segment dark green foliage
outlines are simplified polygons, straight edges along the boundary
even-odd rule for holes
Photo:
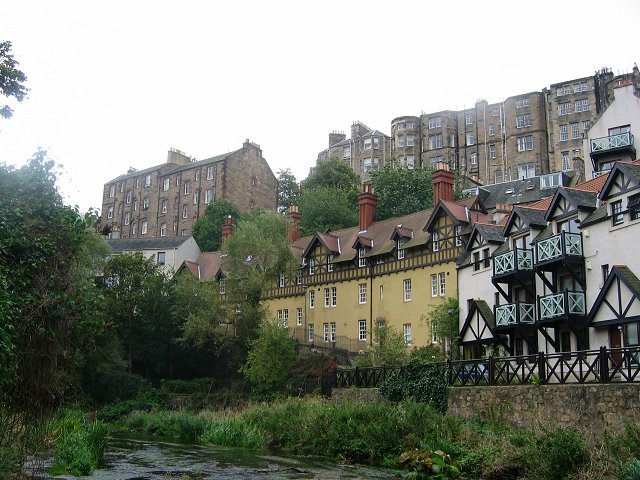
[[[436,329],[438,339],[442,349],[446,346],[452,357],[457,358],[459,350],[458,346],[459,342],[459,329],[458,320],[459,312],[458,299],[454,297],[447,297],[439,303],[431,308],[431,309],[425,316],[423,320],[427,322],[431,327]]]
[[[323,232],[327,230],[337,230],[358,225],[359,220],[358,213],[357,196],[352,192],[347,192],[326,187],[318,187],[311,190],[304,189],[299,200],[299,206],[301,217],[301,234],[310,236],[316,232]]]
[[[137,412],[132,413],[126,420],[126,426],[131,429],[149,434],[169,437],[178,438],[184,441],[194,441],[203,434],[207,425],[207,421],[203,416],[180,412],[158,411],[151,413]]]
[[[357,195],[360,188],[360,178],[347,163],[339,159],[333,157],[324,161],[315,167],[313,171],[302,183],[302,191],[311,190],[318,188],[327,188],[333,190],[340,190],[345,192],[349,192],[353,195]]]
[[[195,378],[188,380],[182,380],[178,379],[174,380],[161,380],[160,387],[165,393],[190,394],[208,392],[215,386],[215,379],[211,378]]]
[[[94,394],[94,398],[98,403],[103,404],[117,403],[117,402],[135,399],[140,391],[147,387],[150,387],[149,381],[140,375],[124,372],[113,372],[104,375],[97,381]]]
[[[433,207],[432,169],[427,167],[411,169],[396,166],[392,162],[380,170],[371,172],[371,181],[375,192],[378,196],[378,201],[376,209],[376,219],[380,220],[410,214],[422,210]]]
[[[10,41],[0,41],[0,93],[6,97],[14,97],[19,103],[26,97],[28,90],[24,85],[27,80],[26,75],[17,68],[19,64],[14,58],[11,52],[12,44]],[[10,118],[14,111],[7,105],[0,105],[0,117],[5,118]]]
[[[298,199],[300,195],[300,188],[295,177],[289,168],[283,170],[279,170],[277,175],[278,183],[278,212],[282,213],[287,211],[292,205],[298,205]]]
[[[640,480],[640,460],[634,459],[621,466],[619,478],[621,480]]]
[[[337,363],[334,357],[327,355],[315,353],[308,353],[303,355],[298,356],[297,362],[292,371],[289,378],[291,394],[297,396],[315,393],[315,394],[330,395],[337,368]]]
[[[541,437],[538,441],[539,448],[538,453],[541,463],[539,477],[550,480],[559,480],[569,478],[571,474],[578,470],[588,459],[588,451],[586,447],[584,437],[575,430],[560,427],[545,436]]]
[[[427,403],[437,410],[442,412],[446,412],[448,394],[446,381],[443,371],[439,370],[433,363],[417,359],[411,359],[406,366],[406,373],[402,374],[395,372],[382,382],[379,387],[381,395],[385,398],[391,401],[400,401],[412,397],[415,401]]]
[[[231,215],[235,224],[241,217],[240,211],[236,205],[224,199],[218,199],[207,205],[204,215],[199,218],[195,223],[192,230],[192,234],[202,252],[218,251],[221,247],[221,229],[227,217]]]
[[[446,360],[446,356],[443,348],[439,345],[430,344],[425,346],[412,349],[409,356],[413,359],[417,359],[426,362],[435,363],[442,362]]]

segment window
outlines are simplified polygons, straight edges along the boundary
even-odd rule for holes
[[[327,308],[330,306],[330,292],[329,288],[325,288],[324,291],[324,307]]]
[[[212,180],[214,177],[214,166],[208,166],[207,169],[207,180]]]
[[[178,175],[176,175],[176,186],[179,186],[180,184],[180,176]]]
[[[476,152],[472,153],[470,159],[471,165],[477,165],[478,161],[478,157]]]
[[[207,189],[205,193],[205,204],[210,204],[213,198],[213,192],[211,189]]]
[[[108,219],[112,219],[113,218],[113,214],[114,210],[113,206],[109,206],[107,212],[107,217]]]
[[[334,270],[334,266],[333,262],[334,256],[333,254],[329,254],[328,256],[327,254],[327,272],[333,272]]]
[[[366,341],[367,335],[366,320],[359,320],[358,325],[358,337],[359,341]]]
[[[446,291],[446,276],[445,272],[441,272],[437,275],[439,275],[439,294],[440,296],[444,296]]]
[[[280,273],[279,276],[279,287],[281,288],[285,287],[285,275],[284,273]]]
[[[115,185],[111,185],[109,188],[109,197],[112,198],[115,196]]]
[[[142,235],[146,235],[147,233],[148,224],[146,220],[143,220],[141,223],[141,233]]]
[[[164,223],[162,223],[160,229],[160,236],[162,237],[166,236],[167,225]]]
[[[449,146],[451,147],[455,147],[456,145],[456,135],[452,133],[449,138]]]
[[[372,169],[372,159],[369,157],[363,159],[363,171],[366,172],[370,172]]]
[[[434,252],[438,252],[439,250],[439,233],[437,230],[432,233],[432,251]]]
[[[397,249],[397,259],[404,259],[405,257],[405,251],[404,249],[405,239],[401,237],[399,238],[398,238],[396,247]]]
[[[530,113],[525,114],[516,116],[516,128],[520,128],[533,126],[532,125],[532,117]]]
[[[568,95],[571,93],[571,88],[569,85],[565,85],[557,88],[557,96],[559,97],[563,96]]]
[[[150,187],[151,185],[151,176],[152,175],[148,174],[144,176],[145,187]]]
[[[467,132],[466,135],[466,145],[469,146],[474,145],[475,143],[475,138],[473,133],[471,132]]]
[[[365,249],[366,248],[360,247],[358,250],[358,266],[360,267],[364,267],[366,266]]]
[[[161,212],[162,214],[166,214],[167,213],[168,201],[165,199],[164,198],[161,202]]]
[[[279,327],[282,327],[283,325],[283,311],[281,310],[277,310],[277,323]]]
[[[315,333],[314,328],[314,324],[309,324],[308,329],[308,340],[309,342],[313,342],[314,341]]]
[[[561,151],[562,167],[562,171],[566,171],[570,170],[569,157],[569,152],[567,151],[563,151],[562,153]]]
[[[476,271],[480,270],[480,252],[474,252],[473,255],[473,270]]]
[[[490,124],[488,128],[489,134],[491,136],[495,136],[496,134],[496,126],[494,124]]]
[[[415,156],[412,154],[408,154],[406,157],[406,167],[411,170],[414,169],[415,163]]]
[[[437,321],[432,319],[431,324],[431,340],[433,344],[438,343],[438,328]]]
[[[126,203],[129,204],[131,203],[132,199],[132,191],[130,190],[128,190],[126,196]]]
[[[527,163],[518,165],[518,179],[523,180],[521,179],[531,178],[535,176],[535,163],[531,162]]]
[[[226,281],[224,278],[220,278],[219,281],[219,294],[223,295],[226,294]]]
[[[466,115],[465,113],[465,124],[467,125],[471,125],[473,122],[473,116],[471,113],[467,113]]]
[[[326,343],[330,342],[329,341],[329,325],[328,323],[324,323],[323,326],[323,341]]]
[[[494,144],[489,144],[489,155],[491,159],[496,159],[497,157],[496,145]]]
[[[517,148],[518,152],[522,152],[526,150],[533,150],[533,136],[531,135],[526,135],[528,136],[517,137]]]
[[[124,190],[124,182],[121,182],[120,185],[120,192],[122,193]]]
[[[148,210],[149,206],[149,199],[148,197],[144,197],[143,200],[143,210]]]
[[[343,149],[343,158],[345,158],[347,159],[351,157],[351,146],[349,145],[350,146],[345,146]]]
[[[199,196],[198,192],[196,190],[193,195],[193,204],[196,205],[198,204]]]
[[[299,307],[298,306],[296,313],[296,325],[300,326],[301,324],[302,326],[302,321],[303,309]]]
[[[436,297],[438,296],[438,292],[437,275],[432,273],[431,278],[431,295],[432,297]]]
[[[134,199],[133,204],[134,211],[137,211],[138,209],[138,199]]]
[[[403,280],[403,298],[405,302],[411,301],[412,299],[412,283],[411,279],[407,279]]]
[[[135,179],[135,188],[140,188],[140,179],[139,177]]]
[[[406,124],[406,128],[409,129],[413,129],[414,127],[414,123],[412,122],[407,122]]]
[[[163,179],[163,191],[168,191],[170,186],[170,178],[168,177]]]
[[[566,102],[564,103],[559,103],[558,106],[558,115],[563,115],[570,114],[572,111],[572,106],[571,102]]]
[[[463,244],[461,235],[462,227],[461,225],[456,225],[454,228],[455,241],[455,245],[458,246],[462,246],[462,244]]]
[[[187,236],[187,230],[185,229],[181,229],[180,235],[183,236]]]
[[[440,128],[442,125],[442,118],[440,117],[430,117],[428,121],[428,127],[429,129]]]
[[[407,134],[406,139],[406,146],[409,147],[414,146],[414,135],[411,134]]]
[[[586,92],[588,90],[588,86],[587,82],[579,82],[581,83],[577,83],[573,84],[573,92],[576,93]]]
[[[331,322],[330,325],[330,340],[331,342],[335,342],[336,340],[336,324],[335,322]]]
[[[587,120],[582,122],[583,129],[585,132],[589,130],[590,126],[590,121]]]
[[[359,285],[359,304],[366,304],[367,302],[367,287],[366,283],[362,283],[360,284]]]
[[[431,167],[432,168],[436,168],[437,164],[443,162],[444,157],[441,155],[437,155],[439,156],[430,157],[429,159],[429,163]]]
[[[585,99],[581,99],[576,101],[575,104],[575,111],[578,112],[584,112],[589,111],[589,100],[590,99],[586,98]]]
[[[492,116],[495,117],[499,116],[499,109],[497,108],[493,108],[492,111]]]
[[[312,257],[309,258],[308,271],[309,275],[314,275],[315,273],[315,259]]]
[[[604,283],[606,280],[609,274],[609,264],[603,264],[602,266],[601,264],[602,282]]]
[[[437,135],[433,135],[429,136],[429,149],[438,149],[443,147],[443,139],[442,134],[435,134]]]
[[[188,204],[184,204],[183,206],[182,217],[184,219],[188,218],[188,214],[189,206]]]
[[[130,221],[130,213],[125,211],[124,222],[125,225],[129,225]]]
[[[309,307],[311,308],[315,308],[315,292],[314,290],[310,290],[309,293]]]
[[[384,286],[382,285],[380,285],[379,291],[380,299],[382,300],[384,297]]]
[[[579,124],[578,122],[574,122],[570,124],[571,128],[571,133],[572,139],[577,139],[581,138],[581,136],[579,130]]]
[[[403,334],[405,345],[411,345],[412,341],[412,327],[410,323],[408,323],[403,325]]]
[[[295,280],[297,285],[301,285],[302,281],[302,268],[298,268],[296,272],[296,280]]]
[[[559,126],[559,139],[560,141],[564,141],[568,140],[568,131],[567,124],[564,124]]]
[[[375,149],[379,149],[379,140],[381,140],[377,137],[374,137],[373,140],[373,148]]]
[[[165,252],[158,252],[157,255],[157,263],[160,265],[165,265],[165,256],[166,258]]]
[[[184,194],[187,195],[190,193],[190,181],[185,181],[183,185],[184,189]]]
[[[137,227],[135,222],[132,222],[131,227],[131,235],[134,236],[136,235]]]
[[[484,250],[483,248],[483,256],[484,268],[489,268],[490,266],[490,250],[489,248],[485,248]]]
[[[284,328],[288,328],[288,324],[289,314],[288,309],[284,309],[283,312],[282,327]]]
[[[612,225],[618,225],[624,222],[622,207],[622,200],[611,202],[611,211]]]
[[[398,143],[398,147],[404,147],[405,145],[405,139],[404,135],[401,135],[397,137]]]
[[[503,180],[503,174],[501,170],[496,170],[495,173],[495,183],[501,183]]]
[[[530,101],[528,97],[521,97],[523,98],[516,99],[516,108],[521,108],[530,106]]]
[[[197,183],[200,179],[200,170],[196,170],[194,176],[195,183],[196,181]]]
[[[551,173],[553,174],[542,175],[540,178],[540,188],[543,189],[549,188],[556,187],[561,185],[562,175],[559,173]],[[567,166],[568,164],[568,152],[561,152],[564,154],[566,153],[567,159]],[[563,166],[564,164],[564,158],[563,160]]]
[[[337,305],[337,287],[331,287],[331,307],[336,307]]]
[[[640,219],[640,195],[635,195],[629,198],[627,207],[629,211],[631,220],[636,220]]]
[[[372,140],[370,139],[365,139],[363,144],[364,150],[370,150],[372,147]]]

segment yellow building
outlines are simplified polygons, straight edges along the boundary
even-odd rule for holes
[[[281,275],[276,286],[265,294],[265,301],[272,315],[289,328],[300,343],[357,352],[371,346],[374,340],[372,333],[379,326],[390,327],[403,334],[406,344],[419,347],[439,340],[423,317],[446,297],[457,297],[456,259],[473,224],[489,220],[477,197],[453,202],[453,173],[441,169],[433,174],[435,208],[381,221],[375,222],[376,195],[368,189],[359,196],[360,221],[358,226],[299,238],[296,228],[290,233],[291,249],[300,262],[298,273],[293,279]],[[294,226],[299,226],[300,217],[296,210],[289,214]]]

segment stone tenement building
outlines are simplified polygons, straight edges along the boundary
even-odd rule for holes
[[[318,163],[329,157],[343,158],[365,182],[369,179],[369,171],[384,167],[390,157],[395,157],[401,164],[411,168],[415,166],[434,166],[440,162],[448,163],[451,168],[482,184],[490,184],[536,176],[551,172],[574,170],[574,158],[583,159],[575,165],[580,168],[588,152],[582,152],[584,134],[613,99],[613,89],[623,82],[633,82],[637,87],[640,83],[639,69],[635,66],[631,74],[615,75],[608,69],[602,69],[591,76],[555,83],[542,90],[511,96],[500,102],[490,104],[485,100],[479,100],[473,107],[457,111],[448,110],[422,114],[418,116],[402,116],[391,120],[391,137],[356,121],[351,128],[351,138],[347,139],[345,134],[333,132],[329,136],[329,147],[318,155]]]
[[[196,220],[204,214],[207,204],[222,198],[234,203],[244,211],[256,206],[275,210],[277,205],[277,180],[263,156],[259,145],[247,140],[239,150],[198,161],[175,149],[169,151],[166,163],[141,170],[130,168],[128,172],[106,183],[104,187],[100,223],[102,227],[109,227],[109,238],[135,238],[177,236],[189,236]]]

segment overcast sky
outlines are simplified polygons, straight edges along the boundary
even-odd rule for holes
[[[246,137],[259,144],[273,171],[290,168],[299,180],[304,179],[320,151],[326,147],[330,130],[348,131],[355,119],[388,134],[393,117],[471,106],[480,97],[494,103],[514,94],[540,90],[549,84],[590,75],[602,67],[628,73],[638,59],[640,0],[556,2],[546,1],[446,1],[437,3],[424,1],[189,1],[21,1],[5,2],[0,12],[0,39],[13,41],[13,54],[28,77],[29,97],[22,104],[11,103],[15,111],[13,119],[0,121],[0,162],[21,165],[41,146],[65,169],[61,186],[66,202],[83,210],[101,206],[102,184],[134,167],[140,169],[166,162],[166,151],[173,146],[200,160],[240,148]]]

